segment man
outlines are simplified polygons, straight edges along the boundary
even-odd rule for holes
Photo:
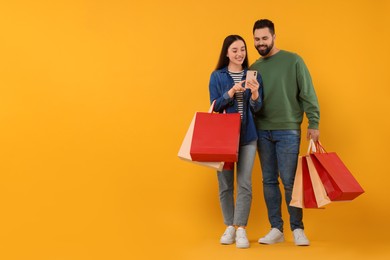
[[[285,192],[285,198],[290,218],[290,227],[293,232],[295,244],[301,246],[310,244],[304,232],[304,226],[302,220],[303,214],[301,208],[289,206],[291,199],[300,146],[301,133],[300,129],[304,112],[308,119],[307,139],[319,140],[319,105],[309,72],[302,58],[294,53],[278,49],[274,46],[275,36],[274,22],[266,19],[255,21],[253,29],[255,47],[261,56],[250,68],[259,72],[263,79],[264,97],[262,109],[254,115],[258,134],[258,151],[262,170],[264,195],[271,227],[271,231],[265,236],[259,239],[260,244],[272,244],[284,241],[283,222],[281,215],[281,208],[282,198],[278,180],[280,176]]]

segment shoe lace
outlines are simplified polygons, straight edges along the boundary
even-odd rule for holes
[[[267,234],[264,238],[269,239],[275,236],[274,232],[273,231],[273,230]]]
[[[237,232],[236,234],[237,238],[246,238],[246,234],[245,230],[240,231],[242,232],[238,231]]]
[[[297,230],[295,233],[296,239],[305,239],[305,236],[302,230]]]
[[[223,235],[224,236],[232,236],[233,234],[234,233],[230,230],[229,229],[225,230],[225,231]]]

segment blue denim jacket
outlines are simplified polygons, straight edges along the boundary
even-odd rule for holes
[[[210,98],[210,103],[216,100],[214,108],[214,111],[221,113],[226,109],[226,113],[238,113],[238,103],[234,95],[231,99],[227,92],[234,86],[234,82],[228,71],[227,67],[215,71],[211,74],[209,86]],[[257,134],[255,124],[254,125],[253,112],[259,111],[262,105],[263,95],[263,82],[260,74],[258,72],[257,79],[260,85],[259,90],[259,97],[255,102],[251,98],[251,91],[248,89],[245,90],[244,95],[243,114],[241,123],[240,140],[240,145],[245,145],[252,141],[257,140]],[[242,80],[246,80],[246,70],[245,68]]]

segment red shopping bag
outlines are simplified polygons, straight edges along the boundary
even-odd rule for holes
[[[224,170],[234,170],[235,166],[235,162],[224,162],[223,169]]]
[[[363,189],[344,164],[336,153],[332,152],[326,152],[321,143],[317,142],[317,146],[319,147],[318,152],[314,153],[310,155],[314,164],[316,168],[327,193],[330,199],[333,201],[352,200],[363,193],[365,193]]]
[[[310,175],[306,156],[302,156],[302,168],[303,188],[303,195],[304,207],[307,208],[318,208],[318,204],[317,204],[315,195]]]
[[[196,161],[209,162],[221,161],[228,162],[237,162],[239,145],[241,119],[239,113],[219,114],[221,113],[212,113],[213,107],[215,102],[213,102],[208,113],[202,112],[197,112],[195,122],[190,152],[192,160]]]
[[[191,157],[190,152],[191,145],[193,133],[195,120],[195,114],[186,133],[186,134],[181,145],[180,149],[178,153],[178,157],[182,159],[193,163],[212,168],[218,171],[222,171],[225,167],[224,162],[201,162],[193,161]]]
[[[325,188],[315,167],[310,156],[308,155],[307,154],[306,158],[308,169],[308,170],[310,177],[311,183],[315,197],[316,203],[318,207],[319,208],[331,203],[331,201],[326,192]]]

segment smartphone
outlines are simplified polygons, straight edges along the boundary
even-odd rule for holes
[[[253,79],[256,80],[257,80],[257,71],[255,70],[248,70],[246,76],[246,82]]]

